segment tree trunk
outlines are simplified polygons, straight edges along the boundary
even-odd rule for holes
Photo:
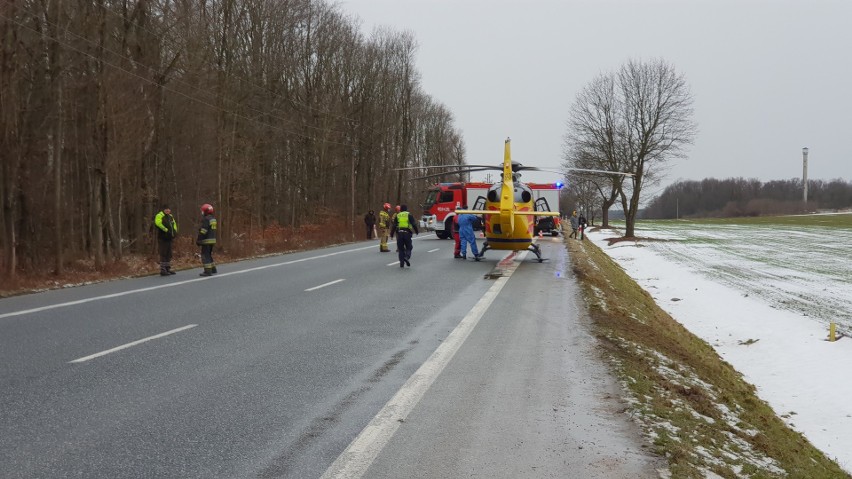
[[[63,96],[62,91],[61,78],[57,78],[57,112],[55,125],[53,150],[54,156],[53,166],[54,170],[54,246],[55,262],[54,273],[60,276],[63,272],[63,251],[64,243],[63,239],[62,222],[64,208],[62,202],[62,153],[64,146],[63,114],[62,102]]]
[[[57,276],[63,273],[63,253],[64,241],[62,227],[63,209],[62,198],[62,157],[64,146],[63,111],[63,87],[61,65],[61,46],[56,42],[52,42],[51,76],[55,86],[56,102],[56,114],[54,126],[52,151],[54,156],[53,160],[54,176],[54,247],[55,261],[54,272]],[[57,0],[56,11],[62,13],[62,0]],[[58,23],[59,14],[53,16]],[[58,35],[58,27],[53,32]]]

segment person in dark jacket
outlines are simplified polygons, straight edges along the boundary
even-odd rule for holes
[[[178,226],[174,218],[168,205],[164,204],[159,212],[155,215],[154,224],[157,229],[158,239],[158,247],[160,266],[160,275],[165,276],[177,274],[171,270],[172,248],[172,243],[178,232]]]
[[[569,238],[579,239],[577,235],[578,233],[578,226],[579,228],[577,213],[575,209],[572,213],[570,220],[570,224],[572,232],[569,236]]]
[[[417,225],[417,221],[407,210],[407,205],[401,205],[400,210],[394,217],[390,237],[392,238],[396,235],[397,239],[398,255],[401,269],[406,265],[410,267],[411,252],[413,248],[412,237],[412,230],[415,234],[419,234],[419,230]]]
[[[578,218],[578,224],[579,238],[580,240],[584,240],[585,236],[585,230],[587,226],[587,220],[581,212]]]
[[[368,240],[373,239],[375,230],[376,220],[376,216],[373,210],[369,210],[369,212],[365,215],[364,220],[366,227],[366,235]]]
[[[217,273],[217,271],[212,254],[216,241],[218,225],[216,218],[214,216],[214,209],[212,205],[208,204],[201,205],[201,214],[202,216],[197,238],[196,243],[201,249],[201,259],[204,270],[199,276],[211,276]]]

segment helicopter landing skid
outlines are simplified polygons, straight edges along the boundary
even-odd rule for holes
[[[533,252],[536,256],[539,263],[541,263],[545,260],[541,257],[541,253],[540,248],[537,244],[531,244],[528,249],[528,250]]]
[[[485,243],[484,241],[482,248],[479,253],[479,254],[474,256],[475,261],[480,261],[483,257],[485,253],[489,248],[490,250],[490,246],[487,241]]]

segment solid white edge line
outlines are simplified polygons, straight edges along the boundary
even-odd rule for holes
[[[344,279],[338,279],[333,281],[326,283],[310,288],[303,290],[306,292],[314,291],[315,290],[328,286],[344,281],[346,280]]]
[[[192,328],[197,326],[197,324],[191,324],[186,326],[172,330],[152,336],[135,341],[104,351],[80,358],[68,362],[70,363],[80,363],[115,352],[152,340],[156,339]]]
[[[428,359],[406,382],[400,389],[385,405],[324,473],[320,479],[354,479],[361,478],[394,434],[464,342],[502,289],[514,271],[527,254],[525,250],[517,259],[482,297]]]

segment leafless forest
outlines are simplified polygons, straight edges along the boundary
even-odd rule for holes
[[[192,234],[202,202],[215,204],[225,247],[239,238],[296,227],[330,217],[338,218],[337,228],[360,235],[362,214],[386,202],[417,202],[424,184],[409,182],[393,168],[464,161],[463,140],[448,109],[422,91],[415,65],[416,41],[410,33],[385,30],[363,35],[358,22],[328,2],[309,0],[1,0],[0,11],[0,233],[2,278],[35,271],[61,272],[70,261],[91,261],[97,267],[145,250],[152,217],[164,201],[174,209],[183,234]]]

